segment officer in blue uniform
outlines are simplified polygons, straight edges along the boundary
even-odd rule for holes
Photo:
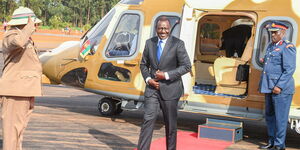
[[[266,27],[271,34],[272,42],[268,45],[265,56],[261,61],[264,65],[260,80],[259,89],[261,93],[265,93],[265,117],[267,125],[268,131],[268,144],[260,147],[262,149],[285,150],[285,146],[286,130],[288,121],[289,111],[293,95],[295,91],[293,75],[296,67],[296,49],[294,45],[288,41],[283,39],[288,26],[283,23],[284,22],[275,21],[270,24]]]

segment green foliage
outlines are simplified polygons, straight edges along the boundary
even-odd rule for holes
[[[83,27],[83,31],[86,31],[91,28],[91,25],[89,24],[85,24]]]
[[[219,29],[221,28],[216,24],[212,24],[206,23],[202,25],[201,30],[201,36],[202,38],[215,39],[219,39],[220,35]]]
[[[64,22],[60,23],[60,26],[58,26],[62,28],[69,27],[71,26],[71,23],[67,22]]]
[[[58,29],[59,28],[62,21],[60,17],[58,16],[54,16],[49,19],[49,24],[51,28]]]
[[[28,7],[34,11],[38,18],[43,19],[43,25],[58,29],[59,28],[65,28],[66,26],[81,27],[84,29],[89,28],[93,24],[94,24],[100,20],[115,4],[119,2],[119,0],[0,0],[0,19],[1,23],[5,18],[8,22],[14,10],[20,6]]]
[[[42,29],[51,29],[51,27],[49,26],[40,26],[37,28]]]

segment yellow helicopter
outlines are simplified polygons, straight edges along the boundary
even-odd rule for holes
[[[53,84],[65,84],[105,96],[99,102],[98,109],[102,115],[113,115],[121,113],[123,109],[130,110],[136,110],[142,107],[145,82],[142,77],[139,66],[146,39],[155,36],[155,25],[159,16],[165,16],[171,21],[171,35],[178,37],[184,41],[192,64],[192,71],[182,77],[184,84],[184,94],[181,98],[179,105],[179,111],[189,112],[244,119],[259,120],[264,119],[264,96],[258,92],[258,83],[263,64],[258,60],[263,57],[267,45],[271,40],[269,33],[264,27],[273,20],[279,20],[285,22],[289,27],[285,38],[293,43],[300,49],[299,29],[300,9],[300,2],[296,0],[288,0],[284,1],[276,0],[213,0],[209,1],[199,0],[122,0],[112,9],[78,41],[69,41],[50,51],[39,56],[43,65],[44,81]],[[289,120],[293,129],[300,134],[300,80],[296,78],[300,73],[298,67],[294,75],[296,88],[290,111]]]

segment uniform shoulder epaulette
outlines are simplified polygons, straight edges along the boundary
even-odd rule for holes
[[[287,45],[286,48],[293,47],[295,46],[288,40],[284,40],[284,41]]]
[[[288,44],[286,47],[286,48],[293,47],[295,46],[292,44]]]

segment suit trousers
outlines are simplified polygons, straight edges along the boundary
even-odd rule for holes
[[[162,99],[161,94],[157,91],[150,97],[145,97],[144,108],[144,119],[139,138],[138,146],[138,150],[149,150],[155,125],[156,120],[161,108],[163,114],[164,121],[165,125],[166,143],[167,150],[176,150],[177,136],[177,110],[178,100],[166,100]]]
[[[2,112],[1,116],[2,120],[3,144],[3,150],[22,150],[22,146],[23,134],[28,123],[30,117],[32,113],[33,109],[30,109],[30,100],[34,97],[26,97],[6,96],[2,96],[0,98],[2,105]]]
[[[277,94],[276,94],[269,93],[265,94],[265,117],[268,129],[269,143],[270,144],[277,146],[281,148],[285,148],[286,129],[287,127],[289,112],[293,94],[283,94],[285,93]]]

